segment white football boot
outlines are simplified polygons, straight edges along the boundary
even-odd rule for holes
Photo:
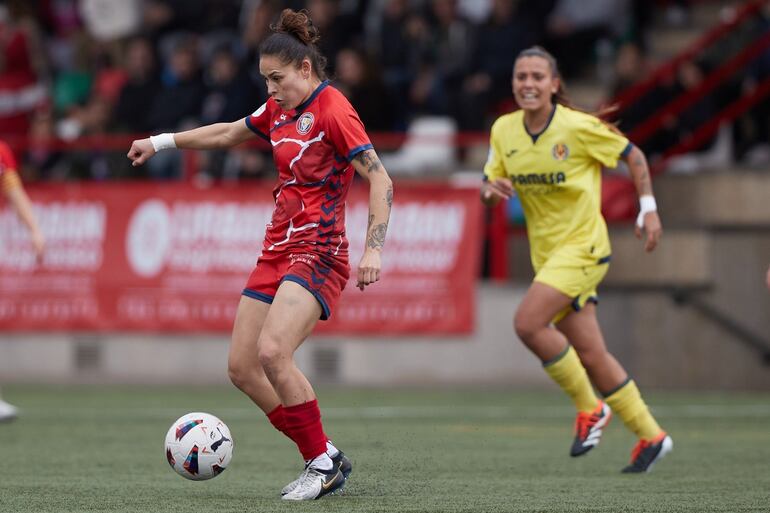
[[[282,496],[282,500],[315,500],[325,495],[333,493],[341,488],[345,483],[345,478],[338,465],[332,465],[332,469],[326,470],[313,467],[313,461],[310,461],[303,472],[300,476],[292,490]]]
[[[13,420],[18,417],[18,409],[14,406],[0,399],[0,422],[5,422]]]

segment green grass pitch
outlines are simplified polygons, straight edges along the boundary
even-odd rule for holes
[[[381,390],[321,388],[319,394],[327,433],[352,459],[355,467],[344,494],[308,503],[282,503],[277,492],[301,471],[301,461],[294,445],[274,430],[261,413],[233,388],[103,387],[16,386],[4,387],[5,398],[20,407],[22,415],[17,421],[0,425],[0,513],[135,512],[440,512],[717,512],[770,511],[770,394],[648,393],[647,399],[662,424],[674,438],[674,451],[647,475],[623,475],[619,471],[627,463],[634,440],[617,418],[612,421],[600,446],[584,457],[572,460],[568,455],[574,416],[569,402],[557,392],[532,392],[517,390]],[[190,411],[209,411],[228,423],[236,443],[233,462],[222,475],[208,482],[188,482],[168,468],[162,448],[166,429],[179,416]]]

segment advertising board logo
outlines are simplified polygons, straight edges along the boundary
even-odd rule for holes
[[[165,203],[156,199],[143,202],[134,212],[129,223],[126,238],[126,250],[128,263],[136,274],[142,277],[148,278],[156,276],[162,270],[170,246],[171,238],[171,213]]]

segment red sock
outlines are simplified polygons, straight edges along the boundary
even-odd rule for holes
[[[288,431],[287,432],[285,415],[283,405],[279,404],[277,407],[270,412],[266,414],[269,420],[274,427],[281,432],[286,436],[291,439],[292,438]]]
[[[320,411],[317,400],[315,400],[294,406],[283,407],[284,417],[286,425],[286,429],[291,439],[295,441],[302,455],[304,460],[310,460],[318,456],[326,451],[326,444],[327,438],[323,430]]]

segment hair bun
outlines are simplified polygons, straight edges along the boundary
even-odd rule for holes
[[[306,10],[295,11],[288,8],[283,10],[277,23],[271,26],[272,30],[278,33],[285,33],[294,37],[306,45],[314,45],[320,38],[319,31],[313,24]]]

